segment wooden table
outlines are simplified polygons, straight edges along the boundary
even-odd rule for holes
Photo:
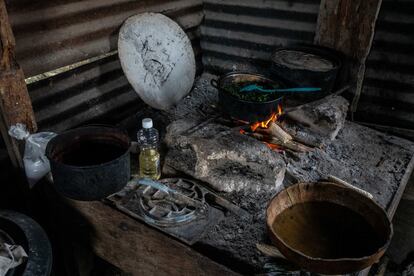
[[[229,269],[213,261],[180,242],[162,233],[157,230],[131,218],[124,214],[101,202],[91,202],[69,201],[69,204],[77,210],[92,227],[93,231],[90,241],[94,251],[97,255],[126,272],[136,275],[238,275]]]
[[[80,232],[89,233],[87,242],[91,245],[93,250],[97,255],[128,273],[136,275],[238,275],[226,267],[197,252],[192,248],[157,230],[124,214],[101,202],[90,202],[66,201],[82,219],[80,225],[85,225]],[[414,157],[403,168],[404,173],[397,188],[386,202],[382,202],[389,216],[393,217],[414,167]],[[414,149],[413,143],[407,141],[391,138],[396,144],[392,146],[404,148],[406,153]],[[386,189],[386,183],[371,183],[376,190]],[[359,273],[361,275],[367,274],[368,269]],[[370,139],[368,134],[364,139]],[[392,162],[398,162],[398,157]],[[374,199],[378,195],[374,194]]]

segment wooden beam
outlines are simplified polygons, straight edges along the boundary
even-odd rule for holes
[[[82,217],[92,229],[92,233],[89,233],[92,240],[89,241],[92,246],[95,253],[100,257],[128,273],[135,275],[223,275],[235,276],[240,275],[217,263],[197,252],[188,246],[140,222],[135,220],[120,212],[100,202],[87,202],[68,200],[67,203],[75,210],[80,213]]]
[[[7,12],[6,5],[4,0],[0,0],[0,110],[1,114],[0,123],[0,129],[11,159],[15,167],[22,167],[21,157],[17,143],[9,137],[7,131],[10,126],[19,123],[24,123],[31,132],[35,132],[37,127],[31,102],[27,89],[23,72],[15,59],[15,40],[12,31]]]
[[[355,84],[352,89],[354,97],[351,107],[351,111],[355,113],[362,89],[362,87],[365,71],[365,63],[371,48],[375,30],[375,26],[382,0],[321,0],[320,9],[319,13],[315,38],[315,44],[333,48],[345,54],[350,60],[350,79],[351,83]]]

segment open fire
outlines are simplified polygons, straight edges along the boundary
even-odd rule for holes
[[[261,122],[257,122],[250,125],[250,130],[252,131],[247,131],[243,129],[240,129],[240,133],[243,134],[248,135],[257,139],[261,141],[269,147],[269,148],[278,152],[283,152],[283,148],[279,145],[269,141],[266,141],[266,137],[263,137],[265,136],[259,132],[264,129],[269,129],[270,126],[278,120],[282,114],[283,114],[281,105],[279,103],[278,107],[278,111],[272,114],[269,119],[266,120]],[[249,124],[248,122],[244,122],[242,123]]]
[[[282,152],[286,150],[297,152],[306,152],[312,150],[309,147],[294,140],[294,138],[280,126],[279,119],[283,113],[281,105],[279,103],[278,107],[278,111],[272,114],[269,119],[264,121],[251,124],[248,128],[240,129],[240,133],[247,135],[256,139],[264,143],[271,149],[278,152]],[[246,125],[250,123],[247,122],[241,122]]]
[[[280,104],[278,104],[278,111],[272,114],[270,118],[268,120],[261,122],[257,122],[251,125],[250,127],[253,132],[255,132],[259,127],[265,129],[269,128],[269,124],[272,122],[274,123],[282,114],[282,108]]]

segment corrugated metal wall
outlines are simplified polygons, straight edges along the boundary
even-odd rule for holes
[[[293,43],[309,43],[313,42],[319,8],[320,0],[206,0],[204,2],[205,20],[201,28],[202,34],[201,43],[203,51],[203,63],[206,70],[216,73],[220,73],[232,70],[255,69],[260,69],[267,66],[272,49],[276,47]],[[246,65],[247,62],[255,66]]]
[[[27,0],[7,0],[9,14],[16,40],[17,58],[27,77],[48,71],[109,52],[116,49],[118,30],[124,20],[131,15],[146,11],[162,12],[175,20],[185,29],[191,28],[200,24],[203,14],[201,0],[178,0],[174,1],[158,0],[154,1],[140,0],[87,0],[81,1],[77,0],[39,0],[35,1]]]
[[[158,1],[94,0],[77,1],[73,0],[38,1],[15,0],[7,2],[9,14],[16,40],[16,56],[25,73],[26,77],[52,70],[116,50],[118,31],[123,21],[131,15],[145,11],[154,11],[161,12],[174,19],[184,28],[191,39],[198,63],[198,70],[201,71],[201,56],[198,27],[203,19],[202,1],[196,0]],[[59,75],[28,85],[36,116],[40,129],[59,131],[89,122],[98,122],[115,123],[137,112],[143,105],[124,76],[116,54],[86,65],[82,66]]]
[[[320,0],[179,0],[173,1],[159,0],[155,1],[111,0],[59,0],[51,1],[7,0],[10,17],[16,38],[18,60],[27,77],[96,56],[116,49],[116,40],[119,27],[128,16],[145,11],[161,11],[178,21],[190,34],[199,62],[202,54],[205,69],[216,74],[237,69],[259,70],[267,66],[271,51],[278,46],[300,42],[312,43],[316,26]],[[368,60],[365,84],[359,107],[355,119],[403,127],[414,128],[414,100],[412,96],[414,85],[414,59],[411,55],[411,48],[414,43],[414,0],[384,0],[380,13],[372,51]],[[140,102],[123,76],[117,58],[113,56],[87,66],[29,86],[38,121],[42,129],[63,129],[77,125],[91,117],[98,117],[110,114],[120,114],[115,110],[127,110],[134,113],[134,107],[139,108]],[[201,30],[201,49],[198,28],[203,18],[205,14]]]
[[[376,32],[371,52],[368,58],[364,87],[355,117],[358,120],[378,124],[389,125],[395,127],[409,128],[414,129],[414,57],[413,53],[414,45],[414,0],[384,0],[379,15],[376,27]]]
[[[117,53],[105,58],[53,77],[33,83],[28,85],[29,93],[31,97],[37,121],[40,129],[59,131],[77,126],[81,124],[92,123],[98,123],[115,124],[131,116],[145,106],[128,82],[122,70]],[[197,53],[196,58],[198,61],[198,74],[202,70],[201,59],[201,54],[197,29],[193,28],[186,32],[192,40],[193,46]]]
[[[95,62],[45,80],[28,85],[37,121],[40,129],[45,129],[59,131],[73,127],[83,123],[98,121],[102,116],[106,116],[108,120],[107,123],[116,123],[117,119],[121,120],[123,116],[127,116],[134,113],[136,109],[142,105],[138,97],[131,88],[122,71],[117,55],[112,56]]]

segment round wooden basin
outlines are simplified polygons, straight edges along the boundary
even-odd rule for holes
[[[289,187],[276,195],[271,201],[267,209],[267,225],[272,241],[280,251],[288,260],[309,271],[325,274],[345,274],[361,270],[377,262],[384,253],[391,239],[392,233],[392,225],[387,215],[381,207],[372,200],[356,191],[335,183],[323,182],[315,183],[299,183]]]

